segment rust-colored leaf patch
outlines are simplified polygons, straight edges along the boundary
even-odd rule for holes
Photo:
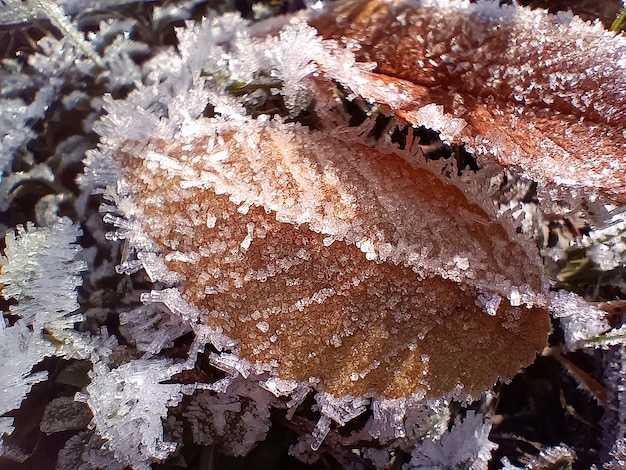
[[[343,84],[364,98],[390,105],[396,115],[407,122],[440,130],[446,139],[463,144],[486,164],[494,161],[503,166],[514,166],[548,190],[556,186],[574,191],[573,197],[598,193],[621,203],[626,201],[626,39],[602,29],[600,25],[590,25],[566,14],[552,15],[515,6],[499,6],[488,2],[473,4],[461,2],[435,6],[428,2],[386,2],[374,0],[342,3],[309,21],[323,37],[335,39],[350,47],[360,61],[376,63],[376,70],[368,77],[357,73],[341,77]],[[446,118],[463,119],[466,125],[456,132],[450,132]],[[422,108],[438,105],[443,118],[423,114]]]

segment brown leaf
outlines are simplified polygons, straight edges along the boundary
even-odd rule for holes
[[[128,145],[120,156],[136,196],[145,230],[157,243],[168,268],[181,276],[180,289],[184,299],[207,313],[208,323],[238,341],[240,357],[269,369],[283,379],[305,381],[316,376],[327,391],[338,396],[374,392],[390,399],[418,393],[436,397],[460,387],[463,393],[476,396],[500,377],[510,378],[545,346],[550,325],[547,312],[537,305],[542,303],[541,266],[537,257],[512,238],[503,227],[453,185],[446,184],[427,169],[412,167],[400,156],[291,124],[265,123],[248,119],[236,124],[215,120],[204,137]],[[519,305],[517,291],[529,306]],[[488,314],[488,299],[495,301]]]
[[[333,38],[350,47],[360,61],[377,63],[373,74],[357,71],[335,78],[362,97],[391,107],[397,116],[409,123],[441,130],[444,139],[463,144],[486,164],[494,161],[503,166],[514,166],[548,190],[556,186],[569,190],[572,198],[599,193],[621,203],[626,202],[626,39],[566,14],[553,15],[516,6],[499,6],[490,2],[474,4],[453,1],[436,6],[429,2],[387,2],[373,0],[342,3],[309,21],[326,38]],[[467,125],[460,130],[457,119],[462,119]],[[433,105],[442,106],[433,118]],[[425,106],[430,106],[430,114],[421,112]],[[556,194],[544,192],[547,200]]]

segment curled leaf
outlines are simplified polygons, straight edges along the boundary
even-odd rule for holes
[[[598,24],[591,25],[567,14],[548,15],[543,11],[489,2],[472,3],[455,0],[438,4],[428,1],[387,2],[372,0],[341,3],[309,21],[323,37],[336,39],[355,52],[358,61],[376,63],[374,73],[346,74],[340,78],[343,84],[364,98],[390,106],[397,116],[412,124],[421,125],[441,131],[444,139],[463,144],[485,164],[494,161],[503,166],[514,166],[549,190],[555,187],[566,188],[565,198],[573,199],[581,195],[601,194],[620,203],[626,202],[626,39],[606,31]]]
[[[205,135],[169,142],[156,139],[145,146],[134,144],[119,156],[135,194],[145,232],[155,241],[167,268],[179,275],[182,298],[206,314],[208,324],[237,341],[239,357],[286,380],[307,381],[314,376],[325,390],[337,396],[376,393],[392,399],[417,393],[436,397],[456,389],[467,395],[479,394],[499,377],[511,377],[543,348],[550,325],[542,303],[541,269],[537,259],[528,254],[501,225],[454,186],[446,184],[426,168],[413,168],[404,158],[352,141],[290,124],[265,123],[247,119],[236,124],[218,121],[205,128]]]

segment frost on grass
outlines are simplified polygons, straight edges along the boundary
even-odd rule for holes
[[[86,389],[88,395],[79,394],[76,398],[87,403],[93,412],[93,423],[99,435],[106,440],[105,447],[124,465],[130,465],[136,470],[149,469],[151,460],[164,460],[176,447],[175,443],[164,441],[163,434],[162,419],[167,415],[168,407],[177,405],[182,398],[182,384],[160,384],[170,379],[173,374],[180,371],[167,360],[135,360],[111,369],[104,363],[98,361],[90,374],[91,382]]]
[[[0,398],[0,415],[19,407],[21,402],[30,390],[32,385],[47,378],[47,372],[31,373],[31,369],[47,356],[55,355],[82,356],[86,353],[83,338],[73,329],[74,323],[83,318],[77,313],[78,307],[76,289],[82,282],[80,274],[85,268],[84,262],[75,259],[80,247],[76,243],[77,237],[81,235],[81,230],[68,219],[62,219],[51,227],[18,226],[15,234],[9,232],[5,239],[4,256],[0,256],[0,283],[3,299],[16,301],[10,308],[11,322],[4,317],[0,326],[0,372],[5,379]]]
[[[599,227],[591,233],[589,242],[591,245],[588,251],[590,257],[598,266],[601,270],[606,271],[626,266],[626,212],[621,211],[612,214],[611,218],[606,223],[604,227]]]
[[[493,450],[497,449],[497,445],[488,439],[491,428],[491,421],[480,413],[477,414],[473,411],[469,411],[462,421],[457,419],[457,421],[449,432],[443,435],[439,441],[426,440],[421,444],[416,446],[411,454],[412,458],[409,464],[404,467],[408,469],[441,470],[453,468],[465,468],[473,470],[486,470]]]
[[[531,459],[524,467],[519,467],[511,464],[507,457],[503,458],[501,462],[503,465],[501,470],[529,470],[547,468],[554,466],[570,466],[576,460],[576,451],[564,444],[552,446],[543,448],[539,454]],[[606,469],[611,467],[603,466]],[[595,469],[595,466],[590,467]]]
[[[584,341],[596,337],[610,329],[605,313],[597,308],[591,305],[578,295],[571,292],[563,291],[559,291],[552,294],[552,303],[554,310],[553,315],[559,319],[565,335],[565,344],[571,351],[581,346]]]

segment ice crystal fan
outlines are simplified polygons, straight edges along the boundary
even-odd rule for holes
[[[117,220],[129,248],[123,267],[136,262],[184,301],[171,309],[187,322],[204,325],[234,341],[226,349],[236,354],[239,369],[294,382],[306,382],[337,397],[370,394],[388,399],[411,396],[438,397],[452,392],[475,397],[501,377],[509,379],[545,346],[550,326],[543,289],[541,263],[532,246],[494,216],[485,199],[469,193],[468,186],[441,176],[437,166],[426,162],[418,149],[402,149],[366,141],[364,129],[338,125],[327,93],[337,62],[351,63],[351,53],[315,36],[313,30],[302,22],[288,26],[279,43],[274,36],[238,39],[223,67],[237,67],[221,73],[246,83],[260,64],[252,52],[262,51],[284,82],[282,93],[293,93],[296,112],[316,99],[322,127],[317,131],[275,116],[253,119],[220,83],[207,86],[197,70],[198,90],[179,92],[207,98],[216,103],[214,117],[202,117],[196,104],[180,113],[186,99],[171,96],[167,116],[141,123],[143,112],[131,118],[146,138],[129,140],[126,121],[114,117],[119,103],[109,102],[109,116],[100,129],[110,137],[107,149],[121,168],[115,195],[110,196],[128,221]],[[310,48],[298,46],[307,67],[299,70],[298,60],[286,54],[289,37],[310,41]],[[204,25],[221,47],[226,41],[218,26]],[[183,51],[180,68],[185,72],[194,55]]]

